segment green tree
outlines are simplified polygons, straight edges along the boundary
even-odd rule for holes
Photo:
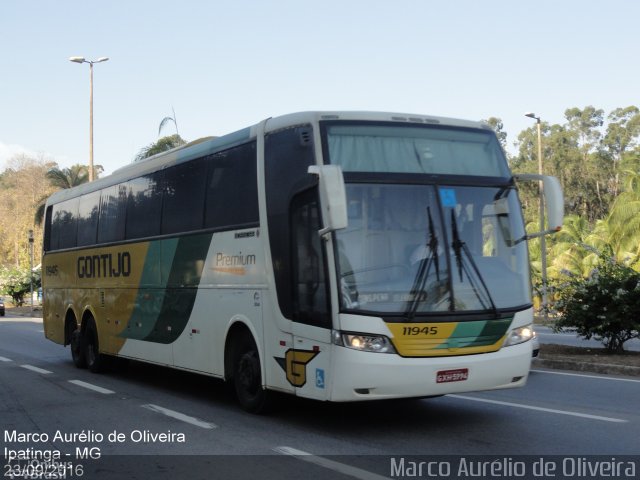
[[[134,161],[139,161],[148,158],[152,156],[172,149],[186,144],[185,140],[177,134],[169,136],[165,136],[143,148],[140,151],[135,157]]]
[[[576,215],[570,215],[565,217],[562,230],[553,236],[553,243],[550,249],[550,257],[552,260],[549,266],[549,276],[562,279],[565,276],[569,275],[580,276],[587,276],[592,269],[593,265],[589,258],[593,253],[593,247],[588,243],[592,234],[592,229],[586,218]]]
[[[34,157],[26,155],[17,155],[7,162],[7,168],[0,176],[0,265],[11,265],[16,267],[28,265],[30,260],[28,237],[29,230],[33,230],[35,239],[34,248],[34,264],[38,265],[41,249],[41,230],[34,222],[34,212],[39,201],[43,196],[51,193],[53,189],[45,179],[46,172],[56,164],[43,157]]]
[[[607,218],[607,223],[611,232],[611,241],[613,245],[613,251],[620,260],[630,259],[633,260],[632,265],[638,268],[640,259],[640,172],[628,171],[625,175],[626,180],[624,190],[615,200],[612,206],[610,213]]]
[[[61,169],[57,167],[51,169],[46,173],[46,177],[50,184],[51,185],[59,189],[68,189],[85,183],[89,181],[89,175],[88,166],[77,164],[67,168]]]
[[[640,109],[635,106],[631,106],[624,108],[618,108],[611,112],[608,117],[609,121],[603,141],[604,145],[611,153],[616,162],[621,163],[624,157],[630,150],[633,146],[637,146],[638,139],[640,138]]]
[[[609,187],[616,197],[627,172],[638,172],[640,169],[640,148],[638,145],[640,138],[640,109],[634,106],[630,106],[625,108],[618,108],[611,112],[608,117],[610,122],[607,126],[606,133],[603,139],[603,148],[610,155],[617,169]]]
[[[507,138],[507,134],[504,130],[504,126],[503,122],[501,118],[491,117],[485,121],[495,132],[500,144],[505,152],[506,154]]]
[[[26,268],[4,268],[0,269],[0,293],[11,296],[13,305],[22,306],[24,303],[24,297],[31,292],[32,280],[34,291],[40,286],[40,277],[27,269]]]
[[[614,191],[609,187],[615,177],[613,162],[601,146],[602,135],[599,129],[602,125],[603,112],[592,107],[583,109],[573,108],[565,110],[567,122],[561,125],[541,123],[544,173],[556,176],[562,185],[565,197],[565,207],[568,214],[575,214],[583,216],[592,224],[597,219],[605,217],[614,197]],[[535,126],[521,132],[518,138],[518,155],[512,159],[512,168],[519,173],[537,171],[537,134]],[[531,185],[520,190],[524,205],[536,204],[537,191]],[[531,215],[527,213],[527,220],[532,220]]]
[[[556,324],[558,330],[569,328],[574,329],[581,336],[587,339],[593,338],[602,342],[609,352],[622,352],[626,341],[635,338],[640,338],[640,274],[627,266],[615,261],[609,254],[602,254],[597,267],[588,278],[574,277],[559,292],[560,298],[556,306],[561,315]]]
[[[162,129],[167,123],[172,122],[174,125],[176,130],[176,134],[179,136],[178,126],[176,117],[175,112],[175,111],[172,106],[172,110],[173,116],[168,116],[163,118],[160,123],[158,131],[158,135],[159,137],[162,130]]]
[[[602,126],[604,122],[603,117],[604,111],[600,109],[596,109],[592,106],[588,106],[581,110],[575,107],[565,110],[565,117],[568,122],[568,129],[578,133],[579,144],[583,158],[586,161],[588,154],[596,148],[602,135],[598,128]]]
[[[71,188],[89,182],[89,171],[88,166],[77,164],[67,168],[60,169],[58,166],[56,166],[47,171],[45,177],[51,186],[58,190]],[[47,195],[41,197],[37,203],[34,218],[37,225],[41,225],[44,217],[44,212]],[[93,167],[97,178],[103,170],[102,165],[97,165]]]

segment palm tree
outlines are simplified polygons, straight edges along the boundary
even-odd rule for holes
[[[159,125],[158,136],[160,136],[161,131],[164,126],[169,122],[173,122],[176,129],[176,134],[179,136],[177,121],[175,113],[175,111],[172,106],[172,110],[173,116],[168,116],[162,119],[162,120]]]
[[[163,128],[168,123],[172,121],[176,129],[176,134],[159,138],[156,142],[152,143],[141,149],[134,159],[134,162],[140,161],[155,155],[172,149],[186,144],[187,143],[179,134],[175,111],[172,106],[173,116],[168,116],[162,119],[159,125],[158,136],[159,136]]]
[[[565,273],[581,276],[585,274],[585,259],[589,253],[589,248],[584,248],[587,244],[587,239],[591,233],[591,228],[586,218],[578,215],[568,215],[564,220],[562,230],[553,237],[550,256],[552,259],[549,270],[550,276],[558,278]]]
[[[143,147],[134,159],[135,162],[143,160],[152,156],[172,149],[186,144],[185,140],[177,134],[163,137],[145,147]]]
[[[640,173],[631,171],[626,171],[625,189],[615,200],[606,221],[612,234],[614,251],[615,255],[622,261],[630,257],[635,257],[636,263],[640,254]]]
[[[88,166],[77,164],[67,168],[61,169],[57,167],[50,169],[45,175],[50,185],[59,189],[67,189],[89,182],[89,177]],[[44,217],[45,205],[47,196],[43,196],[37,203],[34,219],[37,225],[41,225]],[[98,174],[103,171],[103,167],[99,165],[95,165],[93,170]]]
[[[52,186],[62,189],[67,189],[88,182],[89,178],[88,166],[76,164],[68,168],[61,169],[59,168],[52,168],[46,173],[46,177]]]

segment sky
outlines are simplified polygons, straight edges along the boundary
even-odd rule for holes
[[[0,0],[0,172],[6,168],[12,158],[21,153],[54,161],[62,168],[89,161],[89,65],[68,62],[71,55],[93,60],[105,56],[110,60],[94,65],[94,161],[108,173],[131,162],[140,149],[157,140],[160,120],[175,113],[179,135],[188,140],[233,132],[273,116],[305,110],[369,110],[432,115],[478,120],[494,117],[502,118],[510,150],[519,133],[534,124],[524,113],[533,111],[548,123],[563,123],[565,109],[592,105],[605,111],[640,103],[640,2],[633,0],[446,0],[173,0]],[[172,123],[163,128],[162,135],[176,133]]]

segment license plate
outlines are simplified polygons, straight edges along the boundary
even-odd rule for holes
[[[452,382],[467,381],[469,373],[467,368],[459,369],[439,371],[437,373],[436,379],[437,383],[447,383]]]

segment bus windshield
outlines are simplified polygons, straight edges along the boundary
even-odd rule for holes
[[[511,188],[455,186],[358,184],[347,184],[349,227],[336,232],[339,274],[343,309],[412,316],[419,313],[479,311],[514,308],[531,304],[526,243],[522,241],[525,234],[515,190]]]
[[[517,193],[511,183],[506,162],[492,132],[443,129],[416,127],[378,127],[350,125],[327,128],[327,143],[330,161],[341,165],[345,171],[348,211],[348,228],[335,232],[342,311],[404,316],[411,318],[416,315],[497,311],[531,305],[530,284],[524,225]],[[413,174],[407,177],[396,176],[394,182],[369,181],[367,174],[384,172]],[[494,177],[485,186],[479,177]],[[451,175],[457,175],[455,183],[451,181]]]

